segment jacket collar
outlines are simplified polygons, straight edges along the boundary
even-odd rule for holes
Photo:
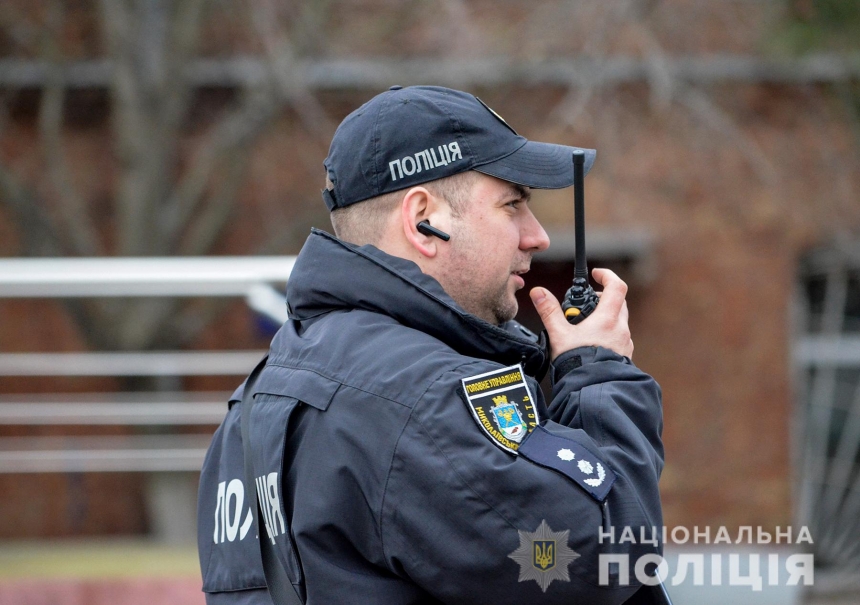
[[[527,374],[541,378],[545,373],[550,358],[543,337],[540,341],[516,322],[496,326],[467,313],[448,295],[434,278],[424,273],[411,261],[390,255],[370,245],[359,247],[340,240],[323,231],[313,229],[296,261],[287,286],[287,299],[291,319],[302,322],[308,321],[332,311],[358,308],[387,315],[407,326],[424,332],[444,342],[460,354],[492,360],[507,365],[522,363]]]

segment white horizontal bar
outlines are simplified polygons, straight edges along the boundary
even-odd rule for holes
[[[200,471],[211,438],[204,435],[57,437],[0,438],[0,473],[91,472]]]
[[[52,258],[0,259],[0,297],[103,297],[126,296],[246,296],[253,286],[268,283],[286,283],[297,258],[293,256],[243,257],[80,258]]]
[[[283,324],[288,320],[289,316],[286,304],[285,294],[283,290],[279,291],[268,285],[257,284],[250,287],[246,295],[246,303],[252,310],[269,318],[273,321],[279,324]]]
[[[0,395],[0,405],[9,404],[20,404],[24,405],[41,404],[58,404],[63,405],[86,404],[142,404],[163,403],[175,406],[180,406],[192,403],[211,403],[226,402],[232,391],[125,391],[123,392],[85,392],[63,393],[24,393],[5,395]]]
[[[184,376],[225,375],[240,376],[248,374],[264,355],[264,351],[200,351],[194,352],[63,353],[0,353],[0,376]]]
[[[860,366],[860,336],[850,336],[846,335],[834,336],[816,336],[808,335],[798,339],[794,345],[793,358],[798,365],[811,366]]]
[[[224,402],[140,403],[0,403],[0,425],[207,425],[218,424],[223,420],[227,410],[226,398]]]
[[[0,452],[0,473],[98,472],[147,472],[200,471],[205,457],[206,448],[194,449],[138,450],[58,451]]]

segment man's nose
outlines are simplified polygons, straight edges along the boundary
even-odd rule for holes
[[[525,221],[521,230],[521,235],[520,248],[523,250],[529,250],[535,252],[539,252],[545,250],[549,247],[550,240],[546,232],[536,217],[532,214],[529,208],[527,220]]]

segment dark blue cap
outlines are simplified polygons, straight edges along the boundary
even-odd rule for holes
[[[529,141],[515,132],[499,115],[472,94],[441,87],[413,86],[405,88],[395,87],[375,97],[347,116],[337,129],[324,165],[334,189],[323,191],[323,197],[330,211],[371,198],[470,170],[474,170],[511,182],[537,189],[557,189],[573,185],[572,154],[576,147]],[[590,170],[596,154],[595,150],[585,149],[585,173]]]

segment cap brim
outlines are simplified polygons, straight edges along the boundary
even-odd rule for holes
[[[576,150],[585,151],[584,173],[587,174],[594,162],[596,155],[596,150],[546,143],[527,141],[524,145],[511,154],[493,162],[474,167],[476,171],[504,180],[532,188],[545,189],[557,189],[573,186],[573,176],[572,153]]]

